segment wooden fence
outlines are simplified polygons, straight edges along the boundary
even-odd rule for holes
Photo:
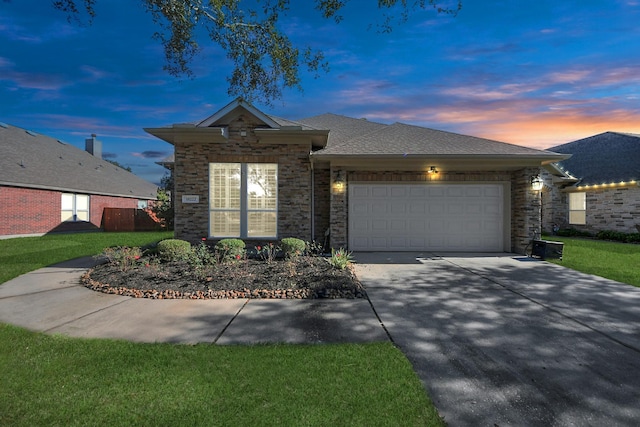
[[[106,231],[153,231],[161,229],[161,225],[152,218],[149,215],[145,210],[133,208],[104,208],[102,222],[102,228]]]

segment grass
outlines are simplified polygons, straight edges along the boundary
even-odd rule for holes
[[[141,246],[164,239],[172,237],[172,232],[108,233],[92,233],[54,234],[37,237],[29,237],[0,240],[0,284],[22,274],[53,264],[80,257],[96,255],[108,246]]]
[[[563,260],[548,260],[552,262],[582,272],[596,275],[635,286],[640,288],[640,245],[579,238],[573,238],[553,236],[544,236],[544,239],[564,242]]]
[[[4,343],[0,358],[3,374],[0,378],[0,425],[24,426],[47,425],[128,425],[242,425],[265,426],[278,425],[301,426],[348,425],[440,425],[438,418],[409,362],[391,343],[380,343],[353,345],[288,345],[238,346],[147,344],[102,340],[81,340],[35,333],[5,325],[0,327],[0,340]]]
[[[444,426],[409,362],[401,352],[390,343],[323,345],[269,345],[241,346],[146,344],[110,340],[69,338],[61,335],[47,335],[0,323],[0,426],[77,425],[198,425],[313,426],[336,425],[372,426],[381,425]],[[1,282],[31,270],[68,259],[99,253],[105,247],[116,245],[139,246],[168,237],[167,233],[92,233],[5,240],[0,240]]]

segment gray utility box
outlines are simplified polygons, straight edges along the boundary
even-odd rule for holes
[[[541,240],[533,240],[532,245],[532,249],[531,256],[542,259],[562,259],[564,242]]]

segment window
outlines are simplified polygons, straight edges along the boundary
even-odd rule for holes
[[[569,223],[577,225],[586,225],[586,192],[577,192],[575,193],[569,193]]]
[[[277,164],[265,163],[211,163],[209,180],[210,192],[210,237],[273,238],[277,236]]]
[[[61,221],[66,222],[89,221],[89,196],[76,194],[63,193],[61,196]]]

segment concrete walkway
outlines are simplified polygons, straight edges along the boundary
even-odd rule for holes
[[[105,294],[87,289],[80,284],[80,276],[95,263],[92,258],[82,258],[33,271],[0,285],[0,321],[47,333],[56,333],[85,338],[109,338],[143,342],[242,344],[271,343],[327,343],[384,341],[389,339],[367,299],[337,300],[267,300],[245,299],[205,300],[154,300]]]
[[[579,273],[561,266],[516,255],[357,253],[357,272],[380,318],[395,342],[409,358],[441,414],[451,426],[640,426],[640,289],[594,276]]]

